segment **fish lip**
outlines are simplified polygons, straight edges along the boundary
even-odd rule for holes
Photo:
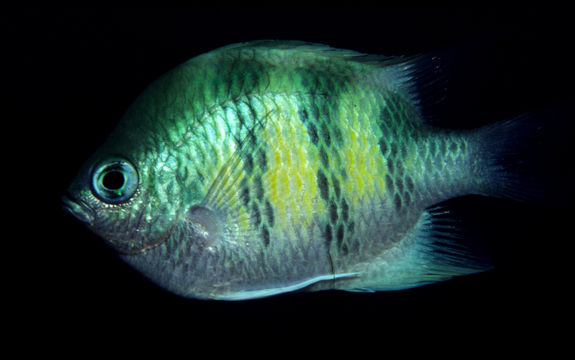
[[[64,210],[72,215],[79,220],[90,225],[93,223],[94,217],[94,212],[92,208],[87,204],[81,200],[74,198],[71,194],[67,194],[62,197],[63,206]]]

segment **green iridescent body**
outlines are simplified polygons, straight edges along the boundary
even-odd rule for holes
[[[488,162],[483,157],[482,131],[461,132],[437,128],[423,121],[412,79],[420,59],[372,57],[318,45],[290,42],[263,42],[233,45],[194,58],[160,78],[136,100],[107,142],[92,158],[71,188],[67,207],[121,253],[124,259],[156,283],[181,295],[200,298],[239,299],[266,296],[299,289],[391,290],[405,288],[487,269],[488,265],[464,249],[451,246],[456,237],[448,237],[448,231],[431,225],[446,212],[432,206],[450,198],[470,193],[493,194],[495,187]],[[109,203],[93,193],[105,180],[89,187],[94,169],[105,165],[113,157],[131,163],[137,173],[137,189],[125,200]]]

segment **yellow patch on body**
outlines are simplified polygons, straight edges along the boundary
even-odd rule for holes
[[[266,125],[263,136],[267,146],[268,160],[267,169],[262,178],[265,194],[273,207],[277,226],[286,227],[290,222],[308,226],[314,213],[324,211],[324,206],[320,200],[318,191],[316,175],[320,165],[318,149],[310,142],[306,127],[297,116],[297,108],[283,96],[278,96],[274,100],[278,107],[270,117]]]
[[[386,168],[385,161],[379,150],[378,137],[376,133],[370,130],[370,124],[368,119],[353,111],[345,112],[345,107],[341,109],[348,117],[348,119],[341,119],[339,124],[343,140],[343,146],[340,150],[342,155],[341,158],[347,174],[347,178],[342,185],[342,190],[344,190],[344,196],[351,201],[352,206],[357,206],[359,202],[373,197],[377,195],[381,196],[385,190],[385,179]]]

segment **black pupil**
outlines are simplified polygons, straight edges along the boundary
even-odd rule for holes
[[[117,190],[121,189],[124,185],[125,180],[124,176],[121,172],[116,170],[113,170],[108,172],[103,176],[102,180],[102,184],[106,189],[111,190]]]

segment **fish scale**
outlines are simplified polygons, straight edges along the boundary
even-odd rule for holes
[[[231,45],[191,59],[157,80],[137,98],[106,143],[89,159],[64,200],[66,208],[119,251],[123,259],[159,285],[186,297],[235,300],[263,297],[301,289],[317,290],[334,288],[355,291],[393,290],[407,288],[489,269],[489,262],[462,238],[454,220],[438,203],[468,193],[499,196],[513,184],[519,188],[510,193],[521,194],[520,176],[514,176],[504,159],[518,157],[512,150],[525,127],[521,121],[469,131],[461,131],[438,128],[423,119],[421,109],[427,104],[416,92],[420,84],[433,93],[432,75],[437,73],[437,57],[395,57],[373,56],[308,43],[262,41]],[[108,173],[124,180],[117,188],[107,188]]]

